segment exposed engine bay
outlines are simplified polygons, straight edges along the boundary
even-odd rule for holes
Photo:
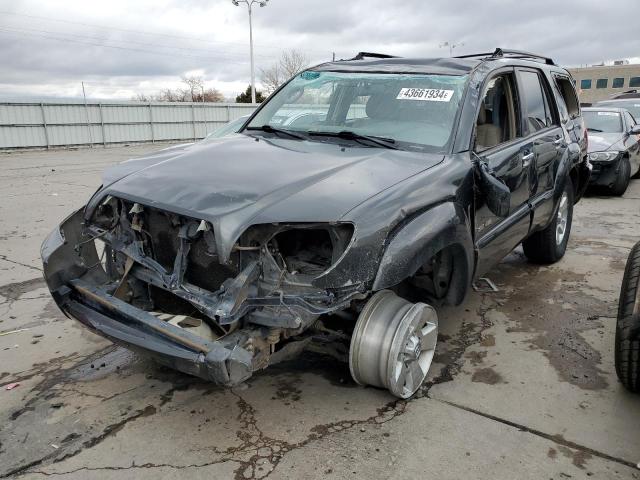
[[[312,336],[322,336],[321,344],[332,344],[330,351],[343,360],[347,358],[349,337],[340,331],[331,331],[318,320],[319,316],[342,310],[353,300],[366,298],[357,288],[323,290],[312,286],[310,281],[328,270],[344,252],[353,234],[352,224],[278,224],[258,225],[248,230],[237,242],[228,261],[220,263],[213,231],[209,222],[178,215],[108,195],[82,227],[83,240],[75,247],[82,258],[97,256],[98,261],[91,265],[93,279],[100,279],[98,286],[75,284],[79,290],[114,299],[151,315],[207,342],[223,343],[236,357],[233,367],[215,381],[228,385],[240,382],[256,370],[289,357],[288,352],[297,353],[308,344]],[[333,341],[341,337],[342,343]]]

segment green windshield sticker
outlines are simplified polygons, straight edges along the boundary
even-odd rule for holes
[[[319,72],[305,71],[300,74],[300,78],[304,80],[314,80],[320,77],[320,73]]]

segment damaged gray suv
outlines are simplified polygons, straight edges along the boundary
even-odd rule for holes
[[[589,176],[584,125],[570,74],[546,58],[527,53],[497,49],[491,53],[448,59],[410,59],[363,53],[351,60],[323,64],[304,71],[282,86],[249,118],[238,134],[178,151],[163,151],[113,167],[104,174],[102,186],[91,199],[50,234],[42,246],[45,279],[61,311],[115,342],[150,355],[175,369],[229,386],[247,380],[252,373],[309,349],[321,350],[349,362],[353,379],[361,384],[386,388],[404,399],[417,392],[429,369],[437,345],[437,306],[462,302],[473,281],[521,243],[528,259],[547,264],[563,257],[570,233],[573,207],[586,187]]]

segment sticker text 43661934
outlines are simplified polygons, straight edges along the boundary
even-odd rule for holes
[[[435,89],[415,88],[402,88],[399,93],[396,99],[426,101],[430,101],[449,102],[453,96],[454,90]]]

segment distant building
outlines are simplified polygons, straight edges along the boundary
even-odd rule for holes
[[[620,93],[632,89],[638,89],[640,92],[640,64],[634,64],[630,65],[624,61],[617,61],[612,65],[601,65],[568,69],[576,81],[576,85],[581,103],[592,103],[611,98],[613,94]]]

